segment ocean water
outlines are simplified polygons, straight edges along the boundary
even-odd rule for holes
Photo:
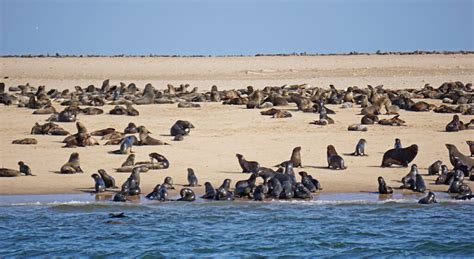
[[[150,202],[142,198],[140,202],[120,204],[104,201],[97,202],[92,195],[68,195],[0,196],[0,256],[47,256],[83,256],[196,257],[208,257],[301,256],[306,257],[325,256],[427,256],[470,257],[474,256],[474,201],[455,201],[438,193],[440,203],[432,205],[420,205],[416,203],[420,196],[400,195],[382,199],[376,194],[320,194],[311,201],[277,201],[259,202],[245,201],[223,202],[198,200],[194,202]],[[109,213],[124,212],[127,217],[110,219]]]

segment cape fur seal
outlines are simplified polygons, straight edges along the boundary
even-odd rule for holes
[[[81,170],[80,165],[79,154],[75,152],[71,154],[69,159],[67,163],[63,165],[60,169],[60,173],[63,174],[68,174],[83,173],[82,168]]]
[[[177,200],[179,201],[186,201],[190,202],[195,201],[195,193],[189,188],[184,188],[180,190],[180,194],[181,198]]]
[[[138,127],[139,136],[140,142],[139,140],[140,145],[169,145],[169,144],[157,139],[153,138],[149,136],[150,132],[143,126],[139,126],[141,127]]]
[[[19,167],[19,171],[26,176],[36,176],[32,174],[31,171],[30,167],[23,162],[24,161],[19,161],[18,163]]]
[[[188,121],[180,120],[179,120],[175,122],[175,124],[171,127],[170,132],[171,136],[172,136],[183,135],[181,136],[187,135],[190,133],[190,129],[194,128],[194,125]]]
[[[378,188],[379,194],[391,194],[393,193],[393,189],[391,187],[387,186],[385,181],[383,177],[381,176],[379,176],[378,179]]]
[[[462,165],[466,166],[468,170],[472,170],[472,169],[474,166],[474,160],[471,158],[465,155],[460,152],[459,151],[455,145],[450,144],[446,144],[446,146],[449,152],[449,156],[451,164],[454,166],[456,166],[455,159],[457,158],[460,162]]]
[[[104,192],[106,188],[105,183],[99,174],[95,173],[90,176],[94,179],[95,183],[95,192],[97,193]]]
[[[105,186],[105,188],[118,188],[115,184],[115,179],[111,176],[103,169],[99,169],[98,172],[102,179],[103,179]]]
[[[327,152],[328,168],[331,169],[338,169],[343,170],[347,168],[344,164],[344,161],[342,157],[338,155],[338,154],[333,145],[328,145],[327,148]]]
[[[419,204],[430,204],[437,203],[435,194],[434,193],[430,191],[427,195],[427,196],[423,198],[418,201]]]
[[[418,146],[414,144],[406,148],[399,148],[391,149],[385,152],[383,156],[381,167],[389,167],[392,165],[400,165],[404,167],[408,167],[408,164],[412,161],[413,161],[416,156],[418,152]]]
[[[242,169],[242,173],[258,173],[258,171],[260,167],[259,163],[255,161],[247,161],[244,157],[244,156],[240,154],[236,154],[236,156],[238,159],[239,165],[240,165]]]
[[[187,169],[188,173],[187,175],[188,185],[186,185],[190,187],[194,187],[198,186],[198,180],[195,174],[193,169],[192,168],[189,168]]]
[[[28,145],[32,144],[33,145],[37,144],[39,142],[34,138],[24,138],[22,139],[13,140],[12,143],[13,144],[17,144]]]
[[[356,156],[366,156],[365,150],[365,146],[367,142],[365,139],[360,139],[357,144],[355,150],[355,152],[351,153],[351,155]]]

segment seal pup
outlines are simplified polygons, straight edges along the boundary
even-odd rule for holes
[[[127,158],[124,163],[122,163],[121,167],[132,166],[134,166],[135,162],[134,163],[135,159],[135,154],[130,154]]]
[[[166,176],[162,185],[168,189],[175,189],[173,185],[173,181],[172,177],[167,176],[167,178]]]
[[[333,169],[338,169],[343,170],[347,168],[344,164],[344,161],[342,157],[338,155],[338,154],[333,145],[328,145],[327,148],[327,153],[328,167],[326,168]]]
[[[29,145],[34,145],[38,143],[38,141],[34,138],[22,138],[24,139],[20,139],[14,140],[13,139],[12,144],[16,144]]]
[[[402,147],[401,141],[398,137],[397,139],[396,137],[394,147],[396,149],[401,149]]]
[[[167,201],[168,199],[167,187],[163,185],[158,184],[154,187],[153,191],[145,196],[147,199],[152,200]]]
[[[19,161],[18,163],[19,167],[19,171],[25,175],[26,176],[36,176],[32,174],[31,171],[30,167],[23,162],[24,161]]]
[[[184,188],[180,190],[180,194],[181,198],[177,200],[179,201],[186,201],[190,202],[195,201],[195,193],[189,188]]]
[[[242,173],[258,173],[258,171],[260,167],[259,163],[255,161],[247,161],[244,157],[244,156],[240,154],[236,154],[236,156],[238,159],[239,165],[240,165],[242,169]]]
[[[211,199],[211,200],[215,198],[216,194],[216,189],[214,189],[214,188],[210,182],[205,182],[205,194],[200,198],[207,199]]]
[[[442,161],[440,160],[438,160],[436,161],[428,167],[428,175],[441,175],[442,171]]]
[[[400,165],[404,167],[408,167],[408,164],[412,161],[413,161],[416,156],[418,152],[418,146],[414,144],[406,148],[399,148],[391,149],[385,152],[383,156],[381,167],[389,167],[392,165]]]
[[[363,138],[358,141],[358,142],[355,149],[355,152],[351,153],[351,155],[356,156],[367,156],[367,154],[365,154],[365,146],[367,143],[367,141]]]
[[[255,186],[256,180],[258,176],[258,174],[252,173],[252,174],[248,180],[242,180],[237,182],[235,186],[235,196],[238,197],[243,197],[247,196],[252,199],[251,194],[253,193]]]
[[[450,144],[446,144],[446,146],[449,152],[449,156],[451,164],[454,166],[456,166],[455,160],[456,158],[460,161],[462,165],[466,166],[468,170],[472,170],[472,169],[474,166],[474,160],[471,158],[465,155],[460,152],[459,151],[455,145]]]
[[[426,190],[426,186],[424,181],[421,175],[422,174],[417,173],[416,175],[415,186],[414,191],[424,193]]]
[[[423,198],[418,201],[419,204],[430,204],[437,203],[435,194],[434,193],[430,191],[431,192],[428,192],[427,196]]]
[[[193,124],[188,121],[183,120],[179,120],[175,122],[175,124],[171,127],[170,132],[171,136],[175,136],[180,135],[184,136],[189,134],[191,129],[194,128],[195,128]]]
[[[155,139],[149,136],[149,132],[150,133],[144,126],[139,126],[141,127],[138,127],[139,136],[140,142],[139,140],[140,145],[169,145],[169,144],[157,139]]]
[[[455,132],[466,129],[465,128],[464,123],[461,121],[460,120],[458,115],[453,115],[453,117],[452,121],[447,124],[445,129],[447,133],[448,132]]]
[[[193,169],[191,168],[189,168],[187,169],[188,173],[187,175],[188,185],[185,185],[189,187],[194,187],[198,186],[198,180],[195,174]]]
[[[474,156],[474,141],[466,141],[466,142],[469,147],[471,155],[471,157]]]
[[[130,122],[124,130],[124,133],[127,134],[133,134],[138,133],[138,130],[136,125],[132,122]]]
[[[60,173],[63,174],[68,174],[83,173],[82,168],[81,170],[80,165],[79,154],[75,152],[71,154],[69,159],[68,162],[63,165],[60,169]]]
[[[131,135],[132,136],[128,136],[122,139],[120,143],[120,149],[112,152],[116,154],[129,154],[133,152],[132,149],[133,145],[138,143],[139,142],[138,140],[135,136]]]
[[[104,192],[106,188],[105,183],[101,176],[99,174],[95,173],[90,176],[94,179],[95,183],[95,192],[98,193]]]
[[[126,202],[128,199],[128,195],[129,189],[128,191],[128,186],[124,184],[125,185],[122,185],[121,191],[117,192],[113,197],[113,201],[116,202]]]
[[[378,182],[378,190],[379,194],[391,194],[393,193],[393,189],[389,186],[387,186],[385,181],[383,177],[381,176],[379,176],[377,180]]]
[[[103,169],[99,169],[98,172],[101,177],[103,180],[105,184],[105,188],[118,188],[115,184],[115,179],[111,176]]]

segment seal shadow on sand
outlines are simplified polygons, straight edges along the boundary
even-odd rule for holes
[[[243,173],[240,171],[241,172],[231,171],[233,172],[229,171],[217,171],[217,173],[228,174],[243,174],[250,175],[250,173]]]

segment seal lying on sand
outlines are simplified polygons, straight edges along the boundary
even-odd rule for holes
[[[33,144],[33,145],[38,143],[38,141],[34,138],[23,138],[25,139],[20,139],[14,140],[13,139],[12,144],[17,144],[28,145]]]
[[[150,133],[144,126],[142,126],[138,127],[138,128],[140,143],[139,141],[140,145],[169,145],[169,144],[157,139],[155,139],[149,136],[149,132]]]
[[[0,177],[16,177],[21,176],[21,172],[17,170],[5,168],[0,168]]]
[[[413,161],[416,156],[418,152],[418,146],[414,144],[406,148],[401,148],[391,149],[385,152],[382,161],[381,167],[389,167],[392,165],[400,165],[404,167],[408,167],[408,164],[412,161]]]
[[[69,159],[68,162],[61,167],[60,172],[62,174],[68,174],[83,173],[82,169],[80,167],[79,154],[75,152],[71,154]]]

